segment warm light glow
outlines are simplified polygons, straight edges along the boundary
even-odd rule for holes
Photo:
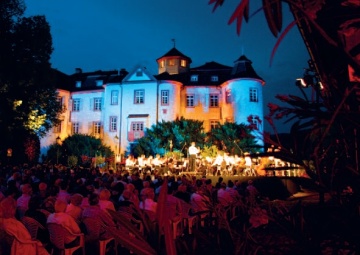
[[[14,109],[21,105],[22,104],[22,100],[15,100],[13,103],[13,105]]]
[[[29,122],[25,123],[25,127],[29,129],[34,131],[39,130],[44,123],[45,123],[46,119],[46,114],[39,114],[38,110],[32,110],[29,116],[28,121]]]

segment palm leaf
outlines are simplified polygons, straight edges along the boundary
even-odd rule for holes
[[[133,234],[136,238],[145,242],[147,242],[140,232],[129,220],[125,218],[121,215],[115,211],[109,210],[108,208],[107,212],[108,211],[114,221],[121,225],[120,226],[128,231],[128,233],[129,233]]]
[[[281,34],[276,43],[272,51],[270,59],[270,66],[271,66],[275,53],[281,42],[285,36],[291,29],[292,27],[296,25],[296,20],[295,20],[291,22],[284,30]]]
[[[131,237],[127,231],[121,229],[117,229],[109,227],[108,226],[107,231],[114,237],[117,242],[127,249],[138,255],[154,255],[158,253],[146,242],[146,241],[138,239],[135,237]]]
[[[232,24],[237,18],[237,32],[238,36],[240,34],[242,19],[245,16],[243,15],[248,16],[248,10],[249,0],[242,0],[237,7],[230,18],[228,22],[228,24]]]
[[[268,26],[272,34],[276,37],[278,36],[278,33],[279,31],[277,27],[276,20],[275,22],[276,18],[274,16],[272,0],[262,0],[265,17],[267,21]]]

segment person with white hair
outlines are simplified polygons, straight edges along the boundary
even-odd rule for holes
[[[80,234],[81,232],[79,226],[76,222],[74,218],[65,212],[67,207],[67,203],[65,201],[61,200],[56,200],[55,205],[55,212],[49,215],[47,221],[47,223],[55,223],[61,225],[65,228],[70,232],[76,234]],[[70,243],[76,239],[76,236],[70,235],[66,235],[65,238],[65,244],[69,244]]]
[[[49,254],[45,248],[40,241],[33,240],[29,232],[24,225],[24,224],[15,218],[16,208],[17,208],[16,201],[11,197],[7,197],[1,201],[0,206],[0,216],[3,230],[10,236],[15,236],[11,246],[11,254],[34,255],[34,254],[41,255],[47,255]]]
[[[28,209],[28,207],[32,192],[32,188],[30,184],[26,183],[27,184],[22,184],[20,187],[22,194],[17,200],[17,213],[19,218],[21,219],[24,215],[25,213]]]

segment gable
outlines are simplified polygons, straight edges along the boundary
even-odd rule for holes
[[[129,82],[146,81],[156,81],[156,80],[152,74],[150,74],[146,68],[138,66],[139,67],[134,68],[124,79],[123,82]]]

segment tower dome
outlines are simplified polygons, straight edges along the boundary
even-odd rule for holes
[[[189,70],[191,62],[192,62],[191,58],[190,58],[182,53],[174,47],[172,49],[162,56],[156,60],[158,64],[158,74],[165,73],[163,72],[167,72],[170,74],[177,74],[186,72]]]

